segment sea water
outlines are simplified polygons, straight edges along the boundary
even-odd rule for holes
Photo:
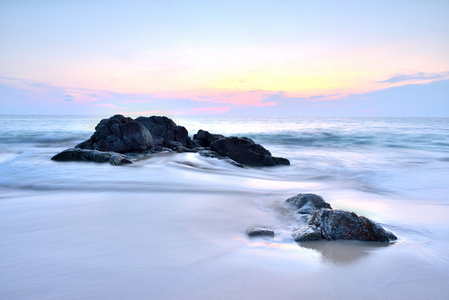
[[[433,285],[436,297],[447,295],[449,229],[449,119],[445,118],[217,118],[173,118],[176,123],[187,128],[191,136],[200,129],[222,134],[248,137],[261,144],[275,156],[289,158],[291,166],[242,169],[217,159],[202,157],[195,153],[159,153],[122,167],[86,162],[55,162],[50,159],[53,155],[90,137],[101,116],[0,116],[0,271],[0,299],[83,298],[153,298],[158,299],[246,297],[252,295],[257,298],[291,297],[299,291],[316,298],[352,298],[341,284],[340,272],[345,272],[348,286],[353,279],[362,289],[371,286],[374,277],[379,288],[417,295],[411,286],[424,292]],[[373,219],[398,236],[398,241],[389,245],[357,242],[341,242],[295,243],[290,234],[295,225],[295,216],[284,204],[285,199],[299,193],[317,193],[335,208],[349,210]],[[245,232],[249,226],[269,226],[277,233],[274,239],[249,239]],[[313,286],[319,273],[330,281],[320,294],[294,283],[298,277]],[[390,265],[381,265],[379,261],[403,263],[399,279]],[[377,298],[377,290],[371,290],[364,298]],[[410,265],[412,261],[421,265],[419,272]],[[269,283],[275,278],[290,284]],[[363,277],[361,269],[375,275]]]

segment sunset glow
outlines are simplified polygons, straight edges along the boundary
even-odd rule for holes
[[[370,93],[402,86],[427,85],[442,80],[447,91],[449,76],[449,43],[446,37],[449,25],[443,11],[448,10],[448,4],[442,1],[422,2],[412,7],[398,3],[360,4],[349,0],[345,6],[327,2],[325,11],[318,5],[284,0],[274,6],[270,1],[260,3],[251,1],[212,4],[202,1],[161,3],[133,0],[134,8],[124,7],[121,3],[99,1],[78,5],[76,1],[56,4],[50,1],[18,1],[1,4],[0,38],[5,42],[0,53],[1,108],[3,113],[17,113],[28,98],[34,98],[30,106],[39,104],[56,113],[109,113],[118,110],[130,113],[141,111],[159,111],[190,114],[194,112],[229,114],[244,113],[240,108],[253,107],[251,114],[265,114],[258,108],[276,106],[278,114],[292,113],[288,101],[304,103],[303,110],[297,114],[307,114],[307,103],[339,100],[343,102],[355,97],[372,98]],[[383,111],[379,101],[373,100],[369,109]],[[183,104],[176,109],[171,108],[174,100]],[[342,111],[327,111],[326,115],[341,114]],[[388,4],[389,11],[380,8]],[[409,97],[404,89],[403,99]],[[417,19],[426,21],[417,23]]]

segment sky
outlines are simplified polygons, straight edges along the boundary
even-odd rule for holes
[[[394,117],[449,117],[449,0],[309,1],[228,0],[224,1],[90,0],[0,0],[0,114],[112,115],[118,113],[130,116],[148,115],[223,116],[355,116]]]

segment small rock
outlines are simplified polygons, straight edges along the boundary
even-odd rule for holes
[[[269,228],[263,227],[251,227],[247,230],[247,234],[251,237],[257,237],[261,236],[268,237],[274,237],[275,235],[273,230]]]

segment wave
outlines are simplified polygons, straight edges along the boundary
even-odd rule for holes
[[[80,142],[87,139],[90,135],[80,134],[75,135],[71,134],[57,134],[59,135],[51,134],[40,134],[38,135],[24,135],[8,136],[4,136],[0,137],[0,144],[32,144],[42,146],[47,146],[52,147],[59,146],[62,144],[66,144],[73,147]]]
[[[322,147],[352,145],[369,145],[374,143],[374,137],[364,136],[353,136],[338,134],[331,132],[306,132],[302,133],[292,132],[288,133],[262,134],[251,135],[251,138],[258,141],[269,143],[277,143],[285,145],[293,145],[309,147]]]
[[[261,133],[243,135],[254,140],[254,141],[263,145],[275,145],[294,146],[312,148],[333,148],[348,149],[360,147],[371,148],[374,150],[386,148],[411,149],[419,149],[437,151],[449,152],[449,137],[445,135],[422,135],[397,133],[371,134],[366,134],[343,132],[316,131],[304,132],[291,132]]]

